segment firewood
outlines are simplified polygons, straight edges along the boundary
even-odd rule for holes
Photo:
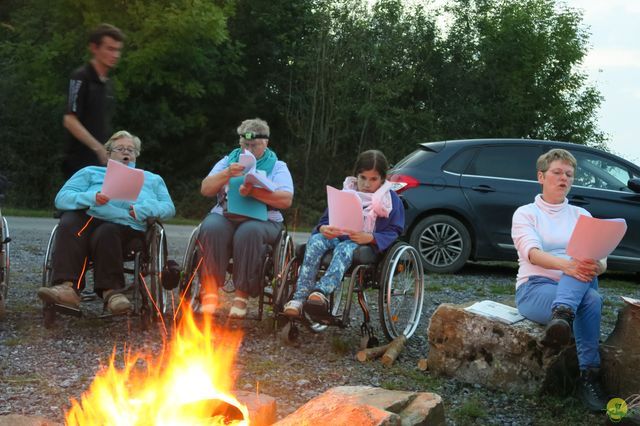
[[[356,355],[356,359],[361,362],[363,362],[377,358],[383,355],[386,351],[389,348],[390,344],[386,344],[386,345],[369,348],[358,351]]]
[[[404,335],[400,335],[393,340],[390,344],[389,347],[383,355],[382,360],[383,365],[388,367],[392,365],[395,360],[404,347],[406,341],[406,337]]]
[[[418,369],[422,371],[426,371],[428,368],[428,363],[427,358],[421,358],[420,360],[419,358],[417,365]]]

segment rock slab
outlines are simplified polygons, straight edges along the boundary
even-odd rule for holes
[[[281,426],[316,425],[349,426],[382,426],[445,425],[445,419],[443,402],[441,397],[435,393],[387,390],[368,386],[339,386],[331,389],[313,399],[285,418],[274,425]]]
[[[429,372],[455,378],[466,383],[480,384],[492,389],[525,394],[532,394],[555,387],[567,377],[577,377],[577,363],[575,359],[575,348],[569,348],[559,353],[550,353],[538,343],[544,329],[539,325],[528,320],[524,320],[510,325],[464,310],[467,305],[441,304],[431,317],[428,331],[429,351],[427,360]],[[573,383],[565,383],[562,387],[571,388]],[[563,371],[562,377],[558,378],[558,371]]]

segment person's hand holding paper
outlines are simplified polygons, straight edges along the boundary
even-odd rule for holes
[[[130,167],[119,162],[110,159],[108,162],[104,180],[100,193],[111,199],[115,199],[129,201],[136,201],[144,183],[144,171]]]

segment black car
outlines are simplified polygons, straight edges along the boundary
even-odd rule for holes
[[[624,218],[629,226],[625,237],[608,259],[609,269],[640,271],[640,167],[609,153],[582,145],[564,142],[518,139],[475,139],[432,142],[419,144],[418,149],[399,162],[389,173],[389,180],[405,185],[398,190],[406,210],[405,238],[420,252],[424,266],[429,271],[445,273],[455,272],[463,266],[467,260],[516,260],[517,256],[511,236],[512,215],[518,207],[532,202],[541,189],[536,176],[536,159],[551,148],[564,148],[576,157],[578,165],[573,186],[568,195],[569,203],[583,207],[597,218]]]

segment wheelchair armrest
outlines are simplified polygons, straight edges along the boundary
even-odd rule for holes
[[[146,223],[147,227],[150,227],[155,224],[161,224],[161,222],[159,218],[155,217],[149,217],[146,219]]]

